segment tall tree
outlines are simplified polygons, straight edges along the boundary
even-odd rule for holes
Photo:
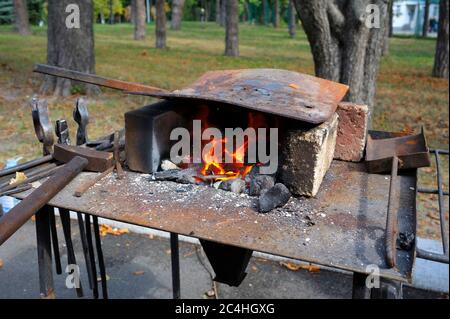
[[[289,5],[288,9],[289,21],[288,19],[289,25],[288,24],[289,29],[289,34],[291,38],[294,38],[296,35],[296,13],[294,5],[293,0],[289,0]]]
[[[268,0],[262,0],[262,23],[265,25],[269,24],[268,23]]]
[[[156,48],[160,48],[161,49],[166,47],[166,20],[165,5],[165,1],[163,0],[156,0],[156,20],[155,33],[156,37],[155,44]]]
[[[388,14],[386,20],[386,25],[384,31],[384,37],[383,42],[382,55],[385,56],[389,54],[390,40],[391,35],[392,37],[392,16],[393,4],[394,0],[388,0],[387,9]]]
[[[221,0],[220,15],[220,26],[224,27],[226,23],[226,6],[227,0]]]
[[[275,28],[278,28],[280,23],[280,5],[279,0],[275,0],[273,1],[274,9],[274,13],[273,24]]]
[[[134,23],[134,39],[137,40],[145,40],[146,32],[146,15],[145,0],[133,0],[134,18],[135,16]]]
[[[94,74],[95,70],[94,39],[93,24],[93,5],[92,0],[48,0],[47,60],[47,64],[73,70]],[[76,85],[84,89],[87,94],[98,93],[99,89],[95,86],[76,82],[68,79],[58,78],[51,76],[46,76],[41,89],[44,94],[52,94],[66,96],[71,94],[72,87]]]
[[[221,20],[221,0],[215,0],[215,7],[216,19],[216,23],[220,24]]]
[[[445,78],[449,79],[449,0],[441,0],[439,6],[439,17],[438,36],[436,46],[435,58],[433,72],[433,77]]]
[[[27,4],[26,0],[15,0],[13,1],[14,7],[14,15],[15,29],[19,34],[24,35],[30,35],[29,20]]]
[[[225,55],[230,56],[239,56],[239,40],[238,33],[239,35],[238,22],[238,0],[226,0],[226,27],[225,50]]]
[[[425,0],[424,17],[424,19],[422,31],[422,35],[423,37],[427,37],[428,33],[429,21],[429,14],[430,0]]]
[[[183,14],[183,10],[185,2],[185,0],[172,0],[172,6],[171,25],[171,29],[175,30],[179,30],[181,25],[181,22]]]
[[[382,45],[387,15],[387,4],[385,0],[343,0],[339,1],[317,0],[293,0],[309,41],[315,65],[315,72],[317,76],[349,85],[350,89],[346,97],[348,101],[365,104],[372,108],[374,103],[375,86],[382,50]]]

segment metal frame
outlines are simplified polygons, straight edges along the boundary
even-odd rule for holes
[[[446,225],[443,198],[445,196],[449,196],[449,192],[443,192],[441,170],[440,155],[444,155],[449,156],[449,150],[444,150],[436,149],[434,150],[430,150],[430,154],[434,154],[436,163],[437,185],[437,189],[432,189],[418,188],[417,191],[419,193],[434,194],[438,194],[439,215],[440,219],[441,236],[443,247],[443,253],[441,254],[417,248],[416,247],[417,257],[420,258],[437,262],[449,264],[449,249],[448,251],[449,239],[446,230],[448,230],[448,226]]]

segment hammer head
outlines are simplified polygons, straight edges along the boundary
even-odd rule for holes
[[[76,156],[82,157],[88,160],[88,164],[85,169],[86,170],[96,172],[103,172],[114,165],[113,154],[108,152],[98,151],[84,147],[67,145],[59,144],[54,145],[54,151],[53,156],[56,160],[63,163],[67,163]]]

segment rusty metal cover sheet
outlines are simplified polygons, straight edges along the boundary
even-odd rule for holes
[[[242,69],[238,70],[211,71],[206,73],[190,86],[184,89],[174,91],[170,93],[138,93],[144,95],[172,99],[196,99],[206,101],[213,101],[231,104],[250,109],[317,124],[322,123],[329,119],[336,110],[338,104],[348,91],[348,86],[335,82],[296,72],[278,69]]]

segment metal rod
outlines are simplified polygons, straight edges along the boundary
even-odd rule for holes
[[[66,242],[67,254],[68,264],[71,265],[77,265],[76,258],[74,250],[73,245],[71,234],[71,227],[70,212],[69,210],[60,208],[59,210],[60,214],[61,222],[63,230],[65,241]],[[80,281],[79,285],[76,289],[77,296],[80,298],[83,297],[83,291],[82,286]]]
[[[432,194],[436,194],[436,196],[439,192],[439,190],[437,189],[420,188],[419,188],[418,191],[420,193]],[[445,191],[444,191],[441,193],[445,196],[449,196],[449,192]]]
[[[386,227],[386,236],[385,240],[386,254],[386,260],[388,267],[392,268],[396,267],[396,259],[397,255],[396,248],[396,241],[398,232],[397,215],[397,211],[394,206],[393,201],[395,197],[396,191],[396,184],[398,168],[398,157],[394,156],[392,159],[391,177],[390,181],[389,192],[388,205]]]
[[[51,235],[52,244],[53,248],[53,252],[55,260],[55,270],[58,275],[62,274],[61,260],[60,256],[58,240],[58,236],[57,232],[55,215],[53,207],[48,210],[49,218],[49,220]]]
[[[170,233],[171,256],[172,270],[172,277],[173,295],[173,299],[180,299],[180,276],[179,257],[178,234],[174,233]]]
[[[87,244],[89,252],[90,260],[90,265],[93,277],[93,297],[94,299],[98,299],[98,290],[97,273],[95,261],[94,248],[93,249],[92,233],[90,219],[90,215],[86,214],[85,215],[85,227],[87,240]]]
[[[434,152],[435,156],[437,173],[438,195],[439,213],[440,217],[440,221],[441,233],[443,245],[443,251],[444,255],[448,257],[449,251],[448,253],[448,248],[449,242],[448,235],[446,231],[447,230],[444,210],[443,207],[444,206],[443,199],[442,181],[440,167],[439,150],[435,150]]]
[[[28,190],[32,188],[32,185],[30,184],[25,184],[25,185],[17,187],[17,188],[7,191],[3,192],[0,192],[0,197],[4,196],[8,196],[23,192]]]
[[[40,294],[41,298],[50,299],[54,299],[55,297],[53,281],[52,268],[51,239],[50,241],[49,213],[48,215],[49,208],[45,206],[38,211],[35,216],[36,228],[37,245],[38,263],[39,274]]]
[[[34,167],[48,162],[52,160],[54,156],[50,155],[47,155],[47,156],[26,162],[27,163],[20,164],[0,171],[0,177],[2,177],[8,175]]]
[[[31,178],[34,178],[49,171],[58,166],[55,164],[51,164],[40,167],[39,167],[30,172],[26,174],[28,179],[14,183],[11,184],[9,181],[3,182],[5,183],[0,184],[0,189],[4,189],[8,188],[12,189],[10,185],[18,186],[25,183],[29,183]]]
[[[93,223],[95,239],[96,245],[99,268],[101,279],[102,291],[103,299],[108,299],[107,285],[107,281],[105,265],[104,260],[101,243],[101,240],[99,228],[98,218],[97,216],[93,216]]]
[[[418,248],[416,248],[417,257],[420,258],[437,262],[449,264],[449,256],[447,255],[436,253],[428,251]]]
[[[13,189],[24,184],[31,183],[49,176],[55,173],[60,167],[64,166],[64,165],[56,167],[53,167],[45,171],[40,173],[21,181],[10,184],[4,187],[0,190],[0,192],[5,192]]]
[[[82,245],[83,253],[88,276],[89,287],[92,291],[94,283],[94,279],[90,262],[90,258],[88,246],[87,241],[86,233],[84,225],[83,216],[81,213],[77,212],[77,218],[80,232],[80,236]]]
[[[39,64],[35,64],[33,72],[41,73],[58,77],[65,78],[82,82],[106,87],[123,91],[137,92],[152,93],[167,93],[168,91],[163,89],[141,84],[106,78],[99,76],[66,69],[58,67],[47,65]]]

